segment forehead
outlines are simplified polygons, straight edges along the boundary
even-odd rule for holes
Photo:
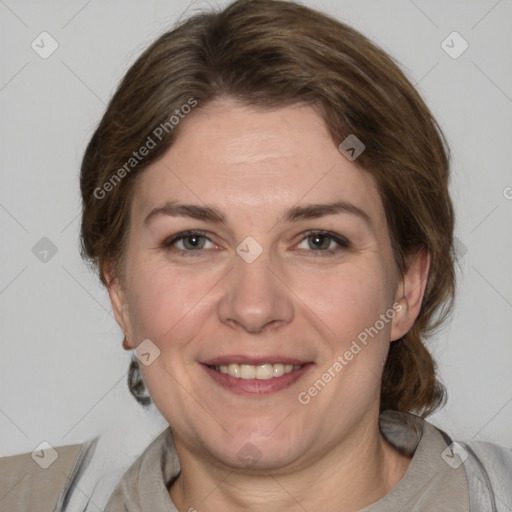
[[[378,220],[382,215],[382,206],[374,178],[354,162],[347,160],[339,151],[320,115],[311,106],[303,105],[263,111],[228,100],[223,100],[196,109],[182,121],[175,142],[159,160],[148,167],[138,179],[133,207],[135,212],[142,215],[161,203],[176,199],[215,206],[227,211],[234,208],[243,211],[245,215],[277,212],[297,204],[332,202],[340,200],[356,204]]]

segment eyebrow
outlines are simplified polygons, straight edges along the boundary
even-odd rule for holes
[[[335,202],[323,204],[312,204],[301,206],[295,206],[288,210],[279,218],[278,222],[295,222],[303,220],[314,219],[329,215],[346,214],[350,214],[359,217],[372,227],[372,221],[369,215],[363,210],[354,204],[343,201],[335,201]],[[226,219],[223,213],[214,207],[189,204],[184,204],[173,201],[169,201],[162,206],[153,209],[145,218],[144,223],[146,225],[156,217],[162,215],[176,217],[189,217],[200,220],[209,221],[216,223],[225,223]]]

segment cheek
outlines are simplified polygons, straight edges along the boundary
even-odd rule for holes
[[[320,275],[301,276],[294,282],[293,286],[305,307],[304,312],[311,311],[317,318],[316,324],[320,319],[325,327],[325,335],[335,344],[343,344],[356,337],[364,329],[374,325],[379,318],[390,306],[390,282],[378,261],[371,264],[361,265],[348,264],[342,265],[337,270]]]
[[[129,282],[129,300],[130,317],[134,334],[139,339],[150,338],[159,346],[166,338],[173,337],[173,333],[179,333],[179,339],[187,339],[186,327],[190,321],[201,309],[201,300],[214,283],[213,276],[198,272],[194,274],[190,272],[183,272],[169,265],[159,264],[152,264],[151,262],[134,260],[128,268],[131,278]]]
[[[322,322],[316,321],[316,326],[322,326],[322,356],[315,374],[308,383],[312,385],[319,379],[327,379],[333,382],[317,401],[316,406],[327,403],[338,413],[342,413],[345,408],[353,409],[357,402],[364,409],[371,400],[380,393],[380,378],[388,351],[393,314],[389,312],[392,305],[389,279],[378,260],[372,264],[362,265],[347,265],[321,279],[309,279],[306,286],[298,293],[311,308]]]
[[[386,275],[377,264],[363,266],[350,265],[331,273],[327,279],[309,279],[307,287],[301,288],[304,300],[318,316],[315,326],[323,326],[320,356],[315,372],[305,381],[297,398],[300,404],[304,404],[310,415],[323,415],[327,429],[340,422],[347,421],[366,413],[376,402],[380,394],[380,378],[388,351],[392,316],[388,314],[387,321],[382,321],[380,315],[385,314],[393,304],[389,302],[390,292]]]
[[[148,338],[160,349],[160,355],[149,365],[138,364],[146,387],[153,401],[159,410],[165,411],[169,404],[173,404],[173,410],[194,410],[195,406],[179,383],[188,383],[191,358],[186,356],[192,353],[195,345],[190,341],[195,339],[202,323],[198,318],[205,315],[206,294],[214,283],[213,277],[201,272],[184,272],[169,265],[141,258],[138,260],[134,258],[129,268],[131,278],[129,284],[129,303],[133,332],[136,343]]]

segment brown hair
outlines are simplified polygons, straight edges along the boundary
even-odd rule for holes
[[[385,209],[395,261],[401,274],[407,269],[407,258],[421,248],[427,248],[431,257],[429,276],[420,312],[412,328],[403,338],[392,343],[382,376],[381,408],[415,412],[425,417],[445,402],[446,391],[436,378],[435,364],[423,341],[446,317],[453,306],[455,283],[453,243],[454,212],[448,190],[449,152],[444,135],[423,100],[392,58],[354,29],[328,16],[293,2],[277,0],[237,0],[221,11],[196,14],[159,38],[145,50],[124,76],[86,150],[81,169],[81,187],[83,210],[81,230],[82,255],[91,260],[105,285],[105,265],[114,264],[115,276],[120,276],[129,220],[129,212],[136,176],[169,148],[180,128],[166,121],[192,99],[200,106],[220,97],[230,97],[257,108],[274,109],[303,101],[318,108],[336,145],[352,133],[367,146],[356,162],[375,177]],[[129,371],[129,389],[140,403],[149,403],[135,357]],[[157,143],[144,158],[132,162],[133,152],[144,145],[159,126],[166,126]]]

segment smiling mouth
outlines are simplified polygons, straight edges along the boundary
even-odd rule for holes
[[[222,374],[228,375],[232,377],[244,380],[256,379],[259,380],[267,380],[280,377],[287,374],[300,370],[304,365],[297,365],[277,363],[266,363],[258,365],[240,364],[234,363],[227,365],[206,365],[211,369]]]

